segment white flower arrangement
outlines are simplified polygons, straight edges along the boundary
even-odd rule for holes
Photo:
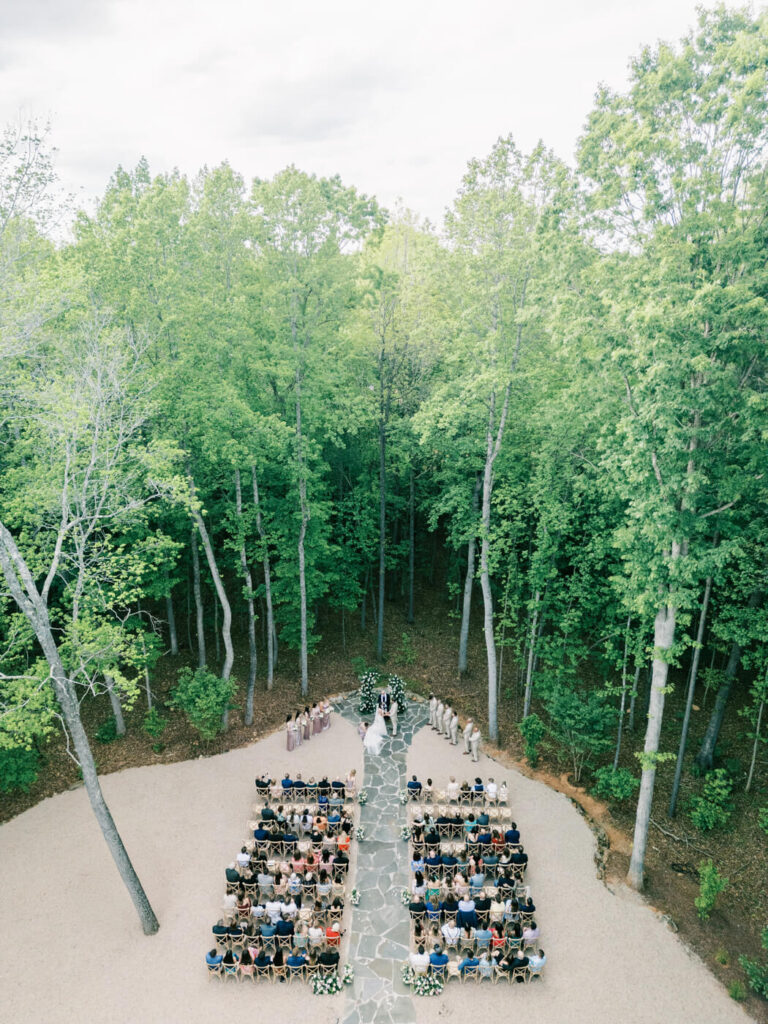
[[[404,805],[408,802],[408,793],[407,789],[399,791],[399,799],[401,804]]]
[[[354,977],[354,969],[351,964],[347,963],[344,967],[342,976],[341,980],[344,985],[349,985],[353,983]]]
[[[410,840],[411,836],[411,830],[409,826],[405,825],[401,827],[401,839],[406,842]]]
[[[403,889],[401,893],[401,903],[406,906],[410,904],[411,900],[411,894],[408,889]]]
[[[412,994],[422,996],[436,996],[442,993],[444,986],[444,980],[442,976],[429,973],[416,975],[411,985]]]
[[[411,986],[414,980],[415,976],[414,970],[410,964],[404,964],[401,969],[401,977],[403,984],[409,987]]]
[[[350,902],[352,906],[358,906],[360,902],[360,894],[358,888],[353,888],[350,895]]]
[[[314,995],[333,995],[342,991],[343,987],[337,973],[327,975],[321,974],[314,974],[312,977],[312,990]]]
[[[358,804],[363,805],[367,802],[368,796],[366,789],[361,789],[358,794],[357,801],[358,799]]]
[[[366,834],[364,826],[358,826],[355,831],[355,836],[357,840],[361,842],[365,840]]]

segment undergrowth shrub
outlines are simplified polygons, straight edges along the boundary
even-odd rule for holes
[[[225,710],[232,707],[231,700],[235,690],[234,680],[225,680],[204,668],[198,668],[194,673],[188,666],[179,671],[177,684],[172,691],[168,706],[183,711],[189,722],[206,741],[212,740],[221,730],[221,719]]]
[[[614,772],[611,766],[603,766],[595,772],[595,785],[592,792],[609,800],[620,801],[631,798],[639,786],[640,780],[632,774],[630,770],[624,767],[619,768]]]
[[[699,865],[700,893],[694,900],[699,918],[705,921],[709,918],[719,894],[727,888],[729,880],[720,875],[712,860],[708,859]]]
[[[31,786],[37,780],[40,759],[36,751],[26,749],[22,747],[7,748],[0,748],[0,791],[8,793],[16,791],[28,792]]]
[[[730,801],[733,782],[727,771],[723,767],[707,773],[701,795],[692,798],[690,806],[690,814],[693,824],[701,831],[710,831],[716,828],[724,828],[728,823],[734,807]]]

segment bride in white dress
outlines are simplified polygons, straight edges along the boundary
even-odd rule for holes
[[[363,744],[366,751],[371,754],[380,756],[384,741],[387,735],[387,731],[382,710],[378,708],[375,716],[373,725],[368,728],[363,739]]]

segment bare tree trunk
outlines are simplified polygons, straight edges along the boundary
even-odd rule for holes
[[[116,724],[116,732],[118,736],[124,736],[126,733],[126,728],[124,718],[120,701],[115,689],[113,676],[105,673],[105,683]]]
[[[67,730],[72,739],[91,806],[115,863],[137,911],[145,934],[153,934],[159,929],[159,924],[123,844],[103,795],[89,743],[80,716],[79,704],[73,683],[66,675],[52,632],[47,610],[26,564],[14,540],[4,525],[0,522],[0,564],[14,600],[33,628],[48,663],[53,687]]]
[[[413,469],[411,466],[409,477],[409,573],[408,600],[408,609],[407,620],[408,624],[414,624],[414,599],[415,577],[415,486]]]
[[[197,509],[193,509],[192,514],[200,534],[211,574],[223,613],[222,632],[225,649],[225,658],[220,677],[227,681],[230,677],[234,658],[234,654],[231,637],[231,624],[232,618],[231,607],[225,592],[208,533],[202,515]],[[227,729],[229,716],[229,709],[227,706],[222,715],[222,728]]]
[[[191,547],[193,578],[193,589],[196,609],[198,652],[198,668],[204,668],[207,661],[204,628],[204,621],[200,574],[199,554],[198,549],[197,532],[193,526],[191,533]]]
[[[539,605],[541,598],[541,592],[536,590],[534,600],[534,606],[529,644],[528,657],[525,686],[523,713],[523,718],[527,717],[530,713],[534,667],[534,658],[536,646],[538,618],[539,614]]]
[[[193,650],[191,628],[191,598],[192,586],[189,571],[186,592],[186,620],[187,634],[188,648],[190,652]]]
[[[730,693],[740,662],[742,650],[741,646],[738,642],[734,641],[731,648],[723,682],[718,690],[713,710],[706,731],[695,761],[702,770],[710,770],[713,766],[715,749],[724,717],[727,703]],[[750,596],[748,603],[748,608],[753,609],[759,605],[762,599],[762,592],[754,591]]]
[[[679,744],[675,772],[668,810],[668,816],[674,819],[687,743],[688,732],[695,690],[706,620],[712,587],[712,575],[706,578],[704,594],[700,614],[686,696],[686,703]]]
[[[641,665],[639,662],[635,667],[635,671],[632,691],[631,695],[629,717],[628,728],[630,732],[634,732],[635,724],[635,709],[638,692],[638,688],[641,671]]]
[[[306,492],[306,479],[304,470],[303,441],[301,415],[301,377],[297,366],[296,377],[296,432],[301,522],[298,540],[298,551],[300,598],[300,655],[301,693],[304,697],[308,692],[308,649],[307,626],[307,609],[304,544],[309,516]]]
[[[758,713],[750,767],[745,788],[745,792],[749,792],[752,784],[756,762],[758,747],[760,739],[761,724],[765,702],[765,697],[760,702]]]
[[[654,653],[649,710],[642,762],[642,774],[636,814],[632,853],[627,878],[629,885],[638,890],[644,887],[644,865],[655,781],[656,764],[663,714],[668,673],[667,652],[673,647],[675,635],[676,608],[664,605],[657,614],[654,626]],[[672,542],[672,559],[679,558],[681,549],[679,543]]]
[[[482,475],[477,472],[473,491],[472,504],[473,530],[468,542],[467,567],[464,588],[462,616],[460,632],[459,657],[459,676],[465,675],[467,669],[467,654],[468,638],[471,610],[471,603],[475,572],[476,532],[475,525],[479,504],[479,497],[482,484]]]
[[[247,608],[247,626],[249,645],[249,673],[244,722],[249,727],[253,722],[253,713],[255,682],[257,671],[257,654],[255,624],[255,615],[252,578],[246,555],[245,537],[242,522],[242,496],[240,471],[236,468],[235,475],[236,509],[241,537],[240,550],[240,559],[245,585]]]
[[[171,655],[179,655],[177,630],[173,604],[170,587],[168,587],[168,583],[169,577],[167,569],[163,569],[167,587],[166,602],[166,609],[169,632]]]
[[[361,632],[365,632],[366,626],[366,613],[367,595],[369,576],[369,568],[366,568],[362,595],[361,612]]]
[[[386,570],[385,558],[386,532],[386,423],[382,412],[379,423],[379,480],[380,490],[379,513],[379,577],[378,600],[377,641],[377,657],[380,661],[383,657],[384,608],[385,592]]]
[[[629,635],[631,624],[631,617],[628,617],[626,629],[623,661],[622,674],[622,687],[619,718],[617,732],[617,741],[613,765],[613,772],[617,772],[619,761],[621,748],[627,685],[627,674],[628,652]]]
[[[263,524],[260,506],[256,467],[254,463],[251,467],[254,503],[256,508],[256,525],[263,548],[263,566],[265,586],[265,597],[267,624],[267,691],[272,689],[274,677],[274,670],[276,662],[276,639],[273,612],[271,582],[271,569],[267,539]]]
[[[217,602],[214,602],[214,627],[215,649],[215,655],[217,663],[220,659],[220,653],[221,649],[220,646],[219,623],[219,607]]]

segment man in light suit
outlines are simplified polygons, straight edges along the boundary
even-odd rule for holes
[[[433,727],[436,731],[441,732],[442,730],[442,722],[444,711],[444,705],[442,701],[438,701],[435,714],[435,721]]]
[[[464,754],[469,755],[470,753],[470,738],[474,728],[474,724],[473,719],[469,718],[463,730]]]
[[[453,711],[450,704],[446,704],[441,725],[442,731],[446,739],[450,739],[450,723],[453,713]]]
[[[438,701],[436,697],[432,694],[429,695],[429,725],[434,728]]]
[[[455,711],[451,718],[449,726],[450,736],[450,741],[452,745],[458,745],[458,732],[459,720],[458,715]]]
[[[470,747],[473,762],[477,762],[479,758],[479,747],[481,735],[480,730],[475,727],[470,737]]]

